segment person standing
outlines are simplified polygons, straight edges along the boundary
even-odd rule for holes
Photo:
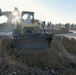
[[[0,7],[0,17],[2,15],[2,11]]]
[[[13,10],[11,15],[13,16],[12,23],[16,24],[15,25],[15,29],[16,27],[20,22],[20,13],[17,7],[15,7],[14,10]]]

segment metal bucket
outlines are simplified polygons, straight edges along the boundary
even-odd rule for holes
[[[52,38],[49,39],[51,39],[49,43],[48,39],[44,38],[37,38],[25,39],[21,38],[23,39],[19,38],[21,39],[15,39],[14,41],[14,45],[13,43],[14,48],[21,49],[39,49],[48,47],[51,42]]]

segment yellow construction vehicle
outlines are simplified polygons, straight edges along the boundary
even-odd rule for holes
[[[7,32],[5,31],[10,32],[11,30],[12,33],[12,37],[14,37],[10,39],[12,39],[11,47],[21,49],[21,48],[26,49],[38,49],[48,47],[50,47],[50,44],[53,36],[51,33],[50,35],[46,34],[42,34],[40,31],[40,26],[41,24],[35,21],[34,18],[34,12],[22,11],[21,14],[21,18],[18,20],[20,21],[14,24],[10,23],[6,23],[6,25],[1,24],[0,26],[0,30],[3,26],[3,31],[0,31],[1,32]],[[5,28],[7,25],[7,29]],[[2,36],[1,34],[0,36]]]

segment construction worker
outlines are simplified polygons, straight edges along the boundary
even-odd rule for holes
[[[2,10],[0,8],[0,17],[2,14]]]
[[[15,25],[15,29],[16,27],[20,22],[20,13],[17,7],[15,7],[11,15],[13,16],[12,23],[16,24]]]

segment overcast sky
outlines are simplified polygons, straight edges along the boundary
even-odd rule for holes
[[[76,25],[76,0],[1,0],[0,2],[0,6],[2,9],[3,10],[13,10],[14,7],[18,7],[20,11],[23,10],[31,11],[35,12],[35,18],[36,18],[43,21],[43,20],[47,21],[51,21],[53,23],[64,23],[62,24],[67,23],[75,23]]]

